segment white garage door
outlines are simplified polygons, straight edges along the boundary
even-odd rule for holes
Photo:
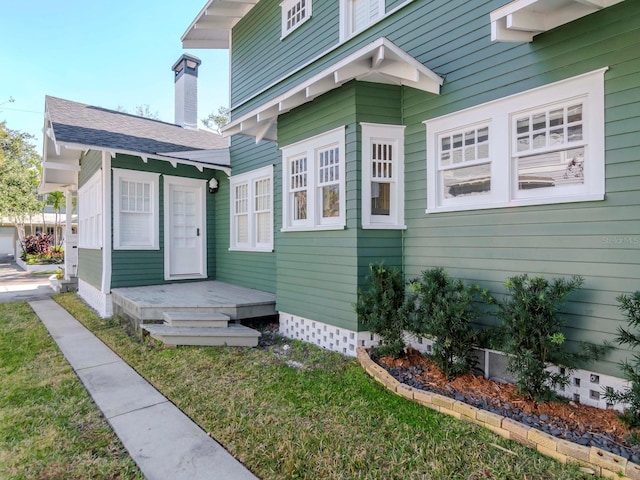
[[[0,254],[14,254],[14,227],[0,227]]]

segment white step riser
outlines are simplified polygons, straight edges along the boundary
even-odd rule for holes
[[[168,345],[179,345],[202,346],[219,346],[242,347],[256,347],[258,344],[258,337],[227,337],[223,336],[211,337],[189,336],[156,335],[151,334],[152,337]]]
[[[174,327],[188,327],[199,328],[203,327],[212,328],[227,328],[229,323],[228,320],[196,320],[198,319],[184,320],[173,319],[169,321],[165,320],[165,324]]]

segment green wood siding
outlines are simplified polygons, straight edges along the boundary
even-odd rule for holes
[[[175,283],[175,280],[165,282],[164,275],[164,183],[161,175],[160,186],[159,211],[159,250],[112,250],[112,275],[111,288],[150,285],[166,283]],[[150,159],[145,163],[138,157],[118,154],[112,161],[112,167],[117,168],[160,173],[164,175],[208,180],[215,176],[221,183],[227,176],[221,172],[205,168],[202,173],[192,166],[178,164],[176,168],[167,162]],[[206,192],[207,234],[207,273],[209,279],[215,279],[216,265],[215,247],[216,243],[216,202],[219,194],[210,194]]]
[[[611,339],[622,320],[614,298],[620,293],[640,289],[640,138],[637,133],[640,119],[640,2],[625,2],[536,37],[531,44],[490,44],[488,30],[488,13],[501,2],[488,2],[486,6],[465,13],[455,8],[442,16],[454,22],[440,38],[436,34],[439,30],[423,30],[423,36],[406,32],[396,38],[400,46],[410,45],[414,55],[428,60],[427,65],[446,78],[439,98],[408,88],[404,89],[404,121],[407,126],[405,184],[407,229],[404,240],[404,263],[407,276],[416,276],[425,268],[442,265],[453,275],[500,293],[507,277],[522,273],[550,276],[581,275],[585,277],[585,285],[565,308],[568,327],[565,332],[572,346],[578,339],[598,343]],[[606,199],[602,201],[448,213],[426,214],[425,120],[596,69],[610,67],[605,75],[606,135]],[[620,375],[616,362],[626,356],[625,351],[617,350],[593,368],[600,373]]]
[[[335,20],[338,14],[339,2],[313,0],[313,16],[300,27],[281,40],[281,9],[278,2],[270,1],[259,2],[233,29],[233,48],[231,54],[231,70],[233,78],[231,89],[231,106],[236,104],[278,80],[285,74],[300,66],[319,55],[338,42],[339,34],[339,25]]]
[[[401,92],[399,87],[366,83],[351,82],[339,90],[333,91],[279,118],[278,135],[281,146],[297,142],[341,126],[346,125],[346,230],[277,233],[277,308],[281,311],[357,331],[357,318],[354,311],[358,289],[363,286],[369,263],[382,260],[391,265],[401,266],[401,232],[395,231],[361,230],[360,210],[361,170],[360,147],[361,135],[360,122],[401,124]]]
[[[257,252],[229,251],[230,243],[230,203],[231,194],[228,180],[225,176],[220,183],[219,191],[215,194],[216,200],[216,243],[217,265],[216,276],[218,280],[264,291],[275,293],[276,287],[276,256],[274,252]],[[263,141],[257,146],[254,139],[243,137],[233,137],[232,141],[231,150],[234,161],[233,174],[241,174],[270,165],[274,165],[274,232],[279,229],[281,206],[277,201],[281,187],[279,181],[280,176],[279,157],[279,152],[274,142]]]
[[[102,249],[84,249],[80,248],[78,252],[78,278],[88,283],[99,290],[101,289],[102,281]]]
[[[92,150],[83,155],[80,160],[81,169],[79,173],[78,179],[80,187],[84,185],[88,180],[90,180],[94,173],[100,169],[102,164],[102,154],[100,151],[96,151]]]

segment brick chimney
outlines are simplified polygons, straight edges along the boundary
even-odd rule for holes
[[[198,116],[197,107],[197,80],[198,68],[202,61],[196,56],[188,54],[183,54],[173,66],[175,87],[175,124],[188,129],[197,129]]]

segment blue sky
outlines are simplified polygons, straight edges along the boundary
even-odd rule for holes
[[[107,108],[123,107],[133,114],[137,105],[148,104],[151,112],[157,112],[161,120],[174,122],[174,95],[172,66],[182,53],[189,52],[202,59],[198,78],[199,118],[228,104],[228,52],[224,50],[183,50],[180,38],[207,0],[111,0],[104,2],[82,0],[21,0],[4,2],[0,16],[0,121],[7,121],[7,127],[36,135],[35,146],[41,154],[44,104],[45,94]],[[5,103],[12,96],[16,102]]]

